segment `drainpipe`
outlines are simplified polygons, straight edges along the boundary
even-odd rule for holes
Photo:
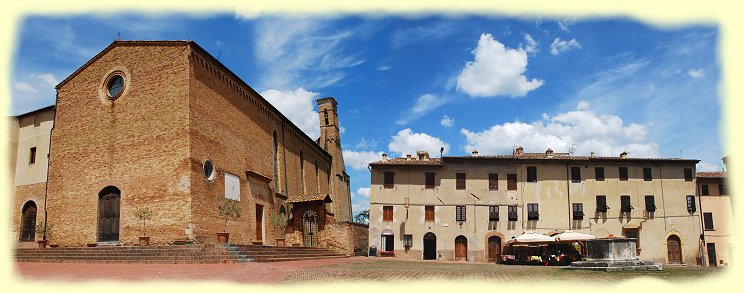
[[[52,128],[50,131],[49,146],[49,150],[47,156],[47,167],[45,184],[44,201],[44,230],[42,240],[47,240],[47,221],[48,215],[47,206],[48,184],[49,180],[50,158],[52,146],[52,133],[56,124],[55,124],[57,111],[56,107],[57,101],[55,101],[54,116]],[[58,100],[58,92],[55,98]]]

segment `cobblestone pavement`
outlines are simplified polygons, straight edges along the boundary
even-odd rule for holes
[[[515,284],[532,282],[536,280],[545,281],[580,281],[599,285],[604,284],[615,284],[620,281],[630,280],[641,277],[649,277],[672,282],[688,282],[703,279],[707,276],[716,274],[725,270],[697,267],[665,267],[663,271],[609,272],[577,270],[565,270],[558,267],[528,266],[513,266],[478,263],[414,261],[405,261],[386,259],[377,259],[366,262],[354,262],[318,267],[301,269],[283,279],[280,283],[285,285],[304,284],[319,284],[331,282],[384,281],[415,281],[438,280],[504,282],[510,282]]]
[[[224,281],[243,284],[322,285],[332,282],[351,283],[361,281],[425,281],[430,280],[479,281],[520,284],[538,281],[578,281],[591,284],[611,284],[640,277],[650,277],[675,283],[702,280],[727,270],[696,267],[666,267],[660,272],[651,271],[635,272],[605,272],[566,270],[555,267],[527,266],[511,266],[480,263],[413,261],[359,257],[344,258],[268,263],[211,264],[101,264],[79,263],[14,263],[15,271],[22,282],[35,281],[69,281],[75,283],[104,280],[126,281]]]

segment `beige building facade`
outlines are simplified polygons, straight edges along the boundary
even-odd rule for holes
[[[323,246],[340,250],[347,249],[336,243],[353,243],[359,228],[351,224],[349,177],[344,169],[339,133],[336,100],[330,97],[317,100],[322,135],[316,140],[310,138],[254,90],[193,41],[115,41],[58,85],[56,104],[50,111],[25,114],[17,119],[18,134],[12,140],[16,154],[14,209],[14,233],[21,235],[23,203],[32,201],[39,212],[46,194],[48,223],[55,230],[51,241],[64,246],[83,246],[90,243],[121,245],[135,244],[143,233],[142,222],[135,215],[135,211],[146,208],[153,211],[146,232],[152,244],[167,244],[177,240],[188,240],[200,243],[216,242],[216,232],[230,231],[230,243],[276,245],[276,238],[285,238],[288,245]],[[217,207],[223,197],[235,201],[241,210],[241,217],[229,220],[226,229]],[[276,230],[269,220],[277,213],[288,217],[286,230]],[[32,146],[37,146],[36,165],[23,161]]]
[[[732,212],[731,198],[726,185],[727,172],[697,172],[697,193],[699,197],[701,208],[702,237],[704,242],[704,251],[705,257],[703,257],[704,265],[709,266],[728,266],[732,260],[732,252],[734,241],[733,235],[734,227]]]
[[[44,197],[46,190],[50,136],[54,124],[55,106],[50,106],[17,116],[10,117],[10,158],[11,182],[13,182],[13,194],[11,202],[12,207],[11,214],[11,234],[9,238],[15,243],[23,244],[29,242],[32,246],[35,240],[40,240],[44,236],[35,234],[35,227],[44,221]]]
[[[371,163],[370,230],[370,244],[386,254],[393,254],[398,258],[479,261],[493,261],[499,258],[507,241],[529,231],[551,235],[567,229],[599,237],[624,236],[637,239],[639,257],[667,264],[695,265],[701,254],[700,229],[700,214],[695,195],[695,166],[698,160],[652,158],[629,158],[625,153],[618,157],[578,156],[555,153],[549,149],[544,153],[524,153],[520,147],[512,155],[494,156],[479,156],[475,151],[472,156],[431,158],[424,152],[402,158],[387,158]]]

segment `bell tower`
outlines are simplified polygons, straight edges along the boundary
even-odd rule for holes
[[[333,202],[333,212],[337,221],[351,221],[350,178],[345,171],[345,167],[343,157],[340,140],[340,133],[337,110],[337,101],[332,97],[325,97],[317,100],[320,123],[320,136],[318,144],[332,156],[331,173],[330,195]]]

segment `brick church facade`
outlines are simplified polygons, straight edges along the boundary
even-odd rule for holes
[[[322,134],[317,141],[310,138],[254,90],[193,41],[115,41],[58,85],[54,123],[51,133],[46,199],[47,221],[54,230],[52,241],[64,246],[83,246],[89,243],[130,245],[138,242],[143,223],[134,214],[139,209],[148,208],[153,212],[146,229],[151,244],[167,244],[179,239],[210,244],[217,241],[215,234],[224,230],[231,233],[229,242],[274,245],[277,238],[285,238],[288,245],[322,246],[344,250],[353,250],[355,233],[361,228],[351,224],[349,177],[345,172],[340,142],[336,101],[330,97],[317,100]],[[226,230],[217,208],[223,198],[235,199],[242,212],[240,218],[228,220]],[[278,213],[288,216],[286,234],[275,230],[270,221],[271,216]],[[355,246],[366,249],[366,242]]]

